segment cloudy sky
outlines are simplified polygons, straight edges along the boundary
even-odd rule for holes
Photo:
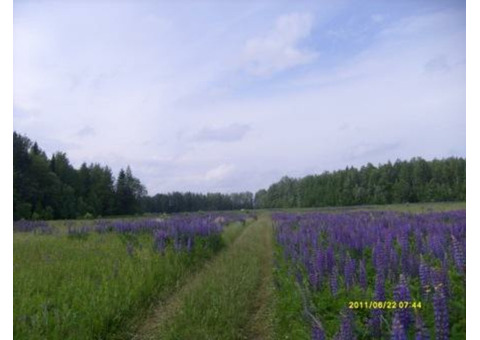
[[[275,1],[84,1],[14,1],[14,99],[14,129],[34,140],[50,155],[56,151],[65,151],[74,166],[94,162],[110,166],[115,173],[129,165],[151,194],[176,190],[202,192],[215,191],[230,192],[265,188],[285,175],[295,177],[369,163],[376,164],[419,156],[428,159],[466,155],[465,3],[461,1]]]

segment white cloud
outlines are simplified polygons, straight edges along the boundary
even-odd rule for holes
[[[195,139],[197,141],[205,141],[228,142],[233,142],[241,140],[250,129],[251,129],[249,125],[243,124],[233,124],[223,127],[207,127],[202,129],[197,135]]]
[[[85,162],[98,162],[110,166],[114,173],[128,165],[149,189],[150,194],[177,190],[231,192],[266,187],[284,175],[298,176],[320,171],[414,156],[441,157],[452,153],[465,154],[465,37],[462,16],[449,12],[412,16],[390,13],[381,24],[373,26],[368,44],[352,45],[356,36],[342,30],[345,15],[338,19],[321,4],[316,9],[311,6],[266,4],[257,10],[243,4],[212,10],[197,5],[204,12],[179,10],[173,3],[162,2],[156,7],[149,2],[124,8],[116,5],[103,11],[87,2],[84,10],[47,3],[34,10],[27,1],[17,5],[14,33],[14,125],[16,130],[37,141],[47,152],[64,151],[76,167]],[[342,40],[328,38],[328,30],[340,32]],[[280,79],[270,76],[286,70]],[[350,28],[362,30],[355,20]],[[258,77],[246,76],[239,68]],[[317,58],[317,46],[323,57]]]
[[[209,181],[216,181],[224,179],[226,177],[231,174],[235,167],[231,164],[222,164],[210,170],[205,174],[204,178]]]
[[[246,42],[244,50],[244,57],[245,67],[248,72],[254,75],[269,75],[300,65],[310,63],[317,57],[317,53],[304,49],[300,49],[298,45],[305,38],[309,36],[313,27],[313,16],[309,14],[294,13],[279,17],[276,22],[275,27],[269,32],[263,36],[251,39]]]
[[[89,126],[85,126],[76,133],[76,134],[78,137],[82,137],[95,136],[96,134],[95,129]]]

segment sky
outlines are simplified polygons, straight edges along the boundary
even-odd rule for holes
[[[128,165],[147,188],[150,195],[174,191],[221,192],[258,191],[285,176],[297,177],[355,166],[421,157],[425,159],[466,156],[466,40],[465,3],[457,0],[393,1],[169,1],[15,1],[13,5],[13,129],[35,141],[50,155],[57,151],[66,152],[72,164],[78,168],[83,162],[107,165],[116,173]]]

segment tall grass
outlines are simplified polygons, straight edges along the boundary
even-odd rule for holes
[[[301,213],[302,212],[314,212],[312,211],[335,213],[342,213],[350,211],[393,211],[415,213],[419,213],[438,212],[456,210],[466,210],[466,201],[462,202],[433,202],[411,203],[382,204],[374,205],[364,205],[344,206],[324,207],[304,208],[262,209],[256,210],[259,212],[277,211],[290,212],[294,213],[295,212]]]
[[[249,323],[256,310],[256,301],[263,276],[262,267],[271,270],[271,262],[265,262],[265,252],[271,253],[273,249],[264,246],[271,240],[271,226],[267,216],[263,216],[244,231],[227,251],[223,252],[203,271],[199,274],[189,290],[183,295],[174,314],[170,316],[160,328],[158,338],[165,339],[223,339],[244,339],[252,337],[251,329],[256,328]]]
[[[72,238],[63,233],[46,235],[15,233],[13,241],[14,245],[14,292],[14,338],[19,339],[106,339],[117,333],[132,318],[144,309],[163,292],[170,291],[198,265],[213,255],[213,250],[197,246],[192,253],[176,253],[169,248],[163,256],[154,250],[152,236],[143,233],[126,238],[114,233],[99,234],[90,232],[87,237]]]

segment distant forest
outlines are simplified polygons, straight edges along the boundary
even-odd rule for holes
[[[253,193],[246,193],[224,194],[219,193],[199,194],[174,192],[167,194],[158,194],[152,197],[148,196],[144,185],[132,173],[130,166],[120,170],[116,179],[109,167],[98,164],[89,164],[83,163],[79,169],[75,169],[70,163],[66,154],[62,152],[55,152],[50,159],[36,142],[32,142],[29,138],[13,132],[13,219],[56,219],[89,218],[105,216],[141,214],[146,212],[165,213],[207,210],[216,210],[249,209],[253,208]]]
[[[328,172],[318,175],[311,175],[298,179],[285,177],[265,190],[258,191],[255,196],[255,205],[260,208],[277,208],[342,206],[374,204],[410,203],[421,202],[466,201],[466,159],[453,157],[440,160],[427,161],[421,158],[414,158],[409,161],[402,161],[398,160],[394,163],[389,162],[376,167],[370,163],[358,169],[349,166],[344,170]]]
[[[127,215],[147,213],[161,213],[262,208],[283,208],[337,206],[415,202],[464,201],[466,194],[466,160],[462,158],[449,158],[441,160],[426,161],[420,158],[375,166],[371,164],[357,169],[353,167],[338,171],[308,176],[298,179],[285,177],[265,190],[260,190],[254,195],[250,192],[226,194],[218,193],[199,194],[190,192],[184,193],[176,192],[148,196],[145,186],[133,175],[129,166],[120,170],[116,178],[109,167],[98,164],[83,164],[76,170],[70,163],[66,154],[62,152],[55,152],[50,159],[41,148],[27,137],[13,132],[13,219],[57,219],[88,218],[117,215]]]

